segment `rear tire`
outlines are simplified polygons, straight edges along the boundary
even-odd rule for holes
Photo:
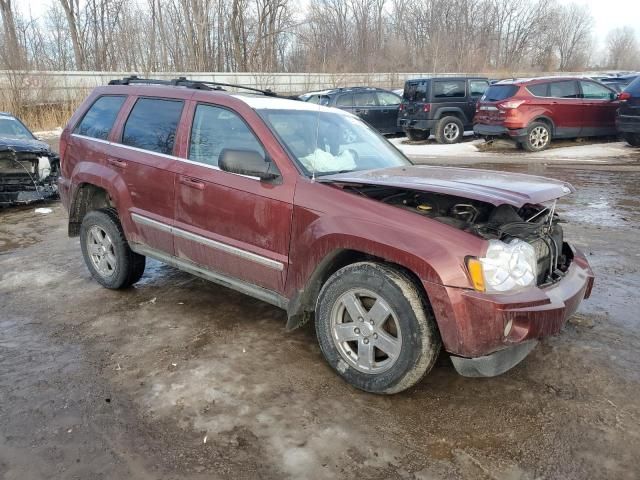
[[[623,136],[626,142],[630,145],[634,147],[640,147],[640,134],[636,133],[625,133]]]
[[[121,289],[129,287],[141,279],[145,269],[146,257],[131,251],[116,212],[112,209],[99,209],[87,213],[83,219],[80,231],[80,242],[83,256],[86,264],[91,274],[97,282],[109,289]]]
[[[524,149],[529,152],[537,152],[545,150],[551,144],[551,129],[548,124],[541,122],[533,122],[528,128],[526,137],[522,143]]]
[[[404,131],[408,138],[412,141],[423,141],[427,140],[430,134],[428,130],[406,129]]]
[[[407,389],[419,382],[435,363],[441,348],[441,342],[434,319],[425,303],[425,299],[410,277],[401,271],[386,265],[369,262],[361,262],[344,267],[329,278],[319,294],[316,312],[316,332],[321,350],[327,361],[343,379],[355,387],[372,393],[391,394]]]
[[[441,119],[438,123],[436,131],[436,141],[441,144],[451,144],[458,143],[463,139],[464,127],[462,122],[458,117],[448,116]]]

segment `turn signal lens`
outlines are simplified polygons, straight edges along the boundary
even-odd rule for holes
[[[617,99],[621,101],[625,101],[631,98],[631,94],[628,92],[622,92],[618,94]]]
[[[469,258],[467,261],[467,265],[470,276],[471,281],[475,290],[482,292],[485,292],[485,287],[482,266],[481,262],[476,258]]]

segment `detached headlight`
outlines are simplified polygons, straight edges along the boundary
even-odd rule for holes
[[[476,290],[490,292],[508,292],[535,285],[537,274],[537,261],[534,249],[531,245],[521,240],[515,239],[507,243],[497,240],[490,240],[485,258],[469,258],[467,264],[472,282]]]

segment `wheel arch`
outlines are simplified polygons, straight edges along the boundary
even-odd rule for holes
[[[74,191],[69,210],[68,235],[71,237],[77,237],[80,233],[80,226],[85,215],[91,211],[103,208],[114,208],[114,204],[111,196],[105,188],[90,182],[83,182],[78,185]]]
[[[420,293],[425,307],[432,311],[428,295],[418,275],[408,267],[376,255],[359,250],[347,248],[340,248],[330,252],[320,261],[309,277],[303,289],[297,291],[287,307],[287,319],[286,330],[294,330],[311,320],[315,312],[317,299],[320,291],[326,282],[335,272],[349,265],[365,261],[383,264],[401,271],[413,282]]]
[[[535,117],[529,122],[529,126],[535,122],[539,122],[547,124],[551,129],[551,134],[555,136],[555,124],[551,118],[549,116],[545,115],[539,115]]]
[[[458,107],[444,107],[439,109],[438,108],[436,119],[439,120],[448,116],[452,116],[458,118],[464,124],[470,123],[467,117],[462,109]]]

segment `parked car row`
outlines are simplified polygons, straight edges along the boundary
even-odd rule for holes
[[[636,128],[627,118],[635,107],[635,98],[629,89],[637,84],[638,74],[614,77],[563,77],[517,78],[495,81],[486,78],[469,76],[422,78],[408,80],[402,90],[389,91],[378,88],[360,87],[338,88],[305,94],[299,98],[307,102],[339,108],[354,113],[384,134],[405,133],[410,140],[419,141],[434,135],[438,143],[449,144],[461,141],[465,131],[472,130],[479,136],[489,139],[500,137],[510,138],[527,151],[534,152],[546,149],[553,139],[610,136],[619,133],[632,145],[638,143],[637,133],[627,130]],[[625,118],[616,121],[619,108]]]

